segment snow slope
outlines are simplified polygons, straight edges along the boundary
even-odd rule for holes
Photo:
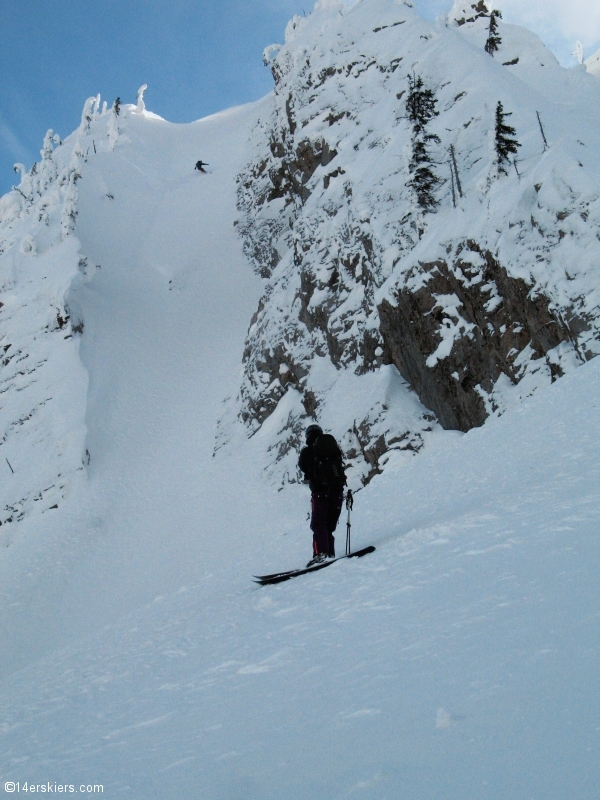
[[[587,71],[596,77],[600,79],[600,51],[597,51],[585,61]]]
[[[393,798],[465,800],[504,800],[508,797],[592,800],[597,797],[600,713],[596,688],[598,652],[598,540],[600,456],[600,365],[592,362],[497,420],[415,460],[410,467],[380,475],[357,497],[355,544],[375,543],[377,551],[359,562],[342,562],[324,571],[273,587],[255,587],[248,581],[251,570],[294,565],[293,546],[284,560],[276,530],[261,535],[261,551],[248,564],[232,558],[227,570],[204,575],[199,563],[196,580],[3,681],[1,780],[103,783],[105,797],[176,798],[189,794],[199,798]],[[249,513],[245,531],[258,535],[257,519]]]
[[[251,483],[241,486],[238,475],[227,478],[241,508],[235,512],[214,488],[212,450],[220,402],[236,382],[243,337],[259,292],[258,281],[248,268],[233,230],[235,207],[235,173],[242,167],[249,124],[261,105],[226,112],[192,125],[178,126],[133,113],[122,122],[121,140],[114,151],[98,146],[107,134],[107,118],[94,122],[98,153],[87,158],[79,185],[77,236],[89,276],[70,285],[68,305],[85,326],[79,350],[83,386],[87,393],[86,481],[65,509],[60,505],[55,522],[35,516],[13,529],[0,558],[5,642],[0,658],[4,671],[25,662],[32,654],[63,643],[82,627],[86,630],[148,599],[189,579],[209,552],[224,565],[232,541],[222,533],[240,528],[244,513],[243,494],[252,492]],[[193,166],[200,155],[212,165],[210,175],[194,173]],[[46,463],[52,466],[52,441],[46,436]],[[53,377],[58,386],[64,377],[55,371]],[[22,458],[32,457],[23,445]]]

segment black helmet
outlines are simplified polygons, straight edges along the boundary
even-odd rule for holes
[[[317,437],[323,433],[322,429],[319,425],[315,424],[311,424],[307,429],[305,435],[307,444],[311,445]]]

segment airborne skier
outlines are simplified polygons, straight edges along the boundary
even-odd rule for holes
[[[307,566],[311,566],[322,562],[329,558],[335,558],[335,540],[333,533],[337,526],[343,503],[346,478],[344,473],[342,453],[334,437],[330,434],[326,434],[319,425],[313,424],[306,429],[306,446],[300,451],[299,466],[310,486],[312,515],[310,528],[313,532],[313,557]]]

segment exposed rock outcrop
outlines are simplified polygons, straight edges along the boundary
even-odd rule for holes
[[[382,468],[392,450],[414,453],[443,428],[468,431],[598,352],[599,165],[586,148],[598,147],[599,87],[591,77],[562,69],[534,35],[513,26],[502,27],[501,58],[492,59],[484,52],[487,7],[475,2],[472,16],[451,17],[447,28],[422,21],[407,5],[384,0],[367,0],[351,8],[333,3],[321,4],[309,18],[295,18],[286,29],[286,45],[265,52],[275,83],[271,112],[258,121],[254,134],[255,156],[238,180],[239,230],[248,256],[267,285],[250,327],[244,355],[244,374],[235,411],[251,435],[262,429],[271,459],[269,470],[276,479],[295,480],[293,450],[308,419],[317,419],[343,441],[356,482],[366,482]],[[431,164],[436,174],[437,213],[423,213],[411,189],[412,129],[405,112],[409,73],[420,75],[435,97],[439,114],[428,124]],[[499,174],[494,158],[494,109],[499,98],[510,113],[527,157],[508,175]],[[549,151],[543,142],[536,110],[554,125]],[[566,116],[562,105],[568,97],[578,108]]]
[[[564,343],[568,351],[576,340],[577,322],[572,320],[573,329],[557,312],[551,313],[549,299],[540,293],[536,295],[523,279],[510,277],[489,251],[481,252],[473,241],[458,246],[452,265],[443,260],[421,265],[428,281],[415,292],[405,288],[397,294],[395,306],[385,299],[380,306],[381,331],[387,352],[405,379],[416,391],[424,405],[433,410],[443,428],[467,431],[484,423],[490,411],[484,397],[493,398],[494,387],[502,374],[516,385],[523,376],[524,364],[543,358],[552,379],[563,375],[558,347]]]

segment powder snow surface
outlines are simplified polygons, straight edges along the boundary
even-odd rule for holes
[[[51,244],[38,240],[39,253],[18,258],[46,259],[46,273],[59,287],[77,271],[77,244],[89,265],[69,289],[69,308],[86,323],[80,343],[63,350],[80,370],[64,388],[77,411],[85,391],[88,463],[57,510],[24,517],[0,550],[0,781],[104,785],[103,797],[221,800],[302,800],[343,798],[433,800],[598,800],[600,725],[597,685],[600,476],[600,365],[597,358],[470,434],[440,433],[428,450],[408,463],[392,453],[385,471],[357,495],[352,527],[354,548],[374,544],[377,552],[277,586],[257,587],[250,576],[303,565],[309,557],[308,488],[294,485],[278,493],[262,474],[268,429],[212,457],[222,400],[239,386],[244,337],[262,290],[235,237],[235,177],[250,157],[249,132],[271,99],[181,127],[131,109],[118,136],[101,116],[89,132],[109,142],[81,166],[75,236],[54,245],[65,253],[65,275],[52,278]],[[71,372],[48,361],[55,389]],[[208,175],[193,173],[197,158],[210,162]],[[72,436],[83,436],[78,410]],[[49,421],[40,448],[54,434]],[[35,310],[42,332],[47,318]],[[343,525],[336,538],[343,549]]]
[[[232,507],[245,499],[230,486],[230,526],[219,532],[229,547],[223,547],[213,524],[201,520],[187,531],[198,541],[193,565],[178,565],[189,582],[177,587],[177,553],[170,554],[171,586],[162,597],[3,681],[2,780],[103,782],[106,796],[146,798],[353,798],[582,798],[597,798],[600,714],[596,683],[598,652],[598,568],[600,369],[593,361],[506,416],[417,459],[410,468],[390,469],[357,496],[354,545],[376,544],[377,551],[363,560],[338,563],[324,571],[273,587],[255,587],[249,581],[251,571],[292,567],[305,557],[309,541],[296,508],[296,525],[284,522],[285,500],[263,495],[263,504],[273,503],[270,523],[248,503],[245,524]],[[105,565],[106,590],[122,591],[122,565],[115,549],[115,531],[126,537],[127,527],[114,522],[101,548],[97,531],[88,532],[87,556]],[[196,494],[186,512],[171,506],[171,526],[149,525],[143,537],[129,534],[129,546],[158,550],[179,543],[178,526],[199,504]],[[176,465],[164,464],[165,481],[174,488],[184,479]],[[130,569],[146,568],[147,556],[138,554]],[[224,491],[215,481],[204,486],[206,493]],[[78,595],[93,600],[94,591],[86,586]]]

